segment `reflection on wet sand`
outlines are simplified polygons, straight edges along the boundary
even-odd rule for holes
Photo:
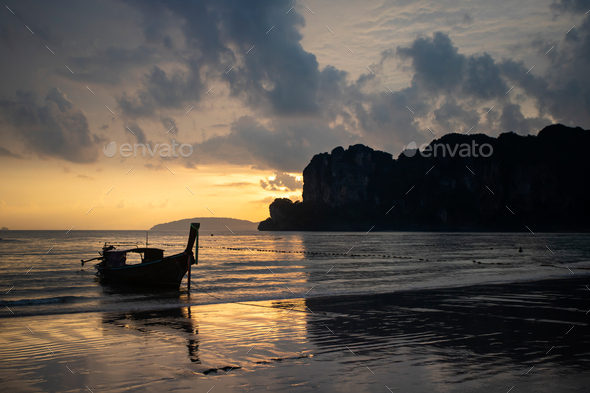
[[[156,301],[162,304],[166,303],[170,305],[175,304],[182,306],[184,302],[190,301],[190,296],[183,287],[177,289],[144,287],[140,286],[130,287],[100,283],[100,292],[101,296],[99,299],[102,305],[114,302],[128,302],[133,301],[147,303],[151,301]]]
[[[560,378],[565,374],[587,372],[590,367],[590,334],[588,330],[588,295],[585,286],[586,280],[555,280],[505,285],[492,285],[404,292],[376,295],[339,297],[337,303],[328,298],[309,298],[304,302],[315,315],[308,319],[308,338],[316,346],[315,359],[334,358],[333,353],[350,351],[348,361],[381,369],[383,364],[399,363],[398,366],[436,368],[438,376],[447,385],[516,374],[520,379],[532,366],[545,368],[546,377]]]
[[[87,386],[95,392],[210,390],[214,385],[214,392],[258,391],[375,392],[391,390],[422,392],[508,391],[512,385],[517,392],[562,392],[564,387],[584,392],[590,382],[590,334],[587,328],[588,292],[584,278],[500,285],[491,285],[358,296],[348,296],[217,304],[144,311],[140,310],[3,319],[0,340],[0,385],[6,390],[78,391]]]
[[[102,318],[102,323],[125,329],[138,331],[148,336],[154,333],[159,334],[164,334],[167,338],[176,337],[181,340],[186,340],[186,345],[188,349],[188,357],[192,363],[200,363],[199,356],[198,325],[190,307],[184,307],[162,310],[157,310],[133,312],[115,313],[105,313]],[[181,333],[179,337],[177,333]]]

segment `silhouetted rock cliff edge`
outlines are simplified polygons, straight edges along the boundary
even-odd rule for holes
[[[527,231],[526,225],[534,231],[590,231],[590,185],[588,181],[590,170],[590,131],[561,125],[552,125],[545,128],[536,136],[521,136],[512,132],[501,134],[497,139],[481,134],[472,135],[449,134],[430,143],[430,148],[436,148],[436,156],[431,150],[429,158],[419,152],[412,156],[402,154],[395,160],[391,154],[360,145],[351,146],[346,150],[338,146],[332,152],[315,155],[304,171],[303,201],[294,203],[288,199],[276,199],[269,207],[270,217],[258,225],[259,230],[365,231],[371,230],[478,231]],[[468,155],[467,146],[475,146],[475,154]],[[479,150],[482,144],[489,144],[493,150],[491,156],[489,147]]]

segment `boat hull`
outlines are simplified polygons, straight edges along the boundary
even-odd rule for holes
[[[134,265],[130,265],[118,267],[105,267],[100,264],[96,266],[98,276],[105,282],[126,285],[169,287],[179,287],[181,282],[189,267],[189,255],[185,253],[170,256],[157,261],[153,261]]]

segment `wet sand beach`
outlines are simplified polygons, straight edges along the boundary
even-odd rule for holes
[[[5,391],[50,392],[194,391],[211,392],[269,391],[368,392],[467,392],[474,391],[527,392],[588,391],[590,387],[590,334],[588,327],[590,296],[587,277],[397,292],[372,295],[352,295],[238,303],[227,303],[147,311],[99,312],[0,319],[0,383]]]

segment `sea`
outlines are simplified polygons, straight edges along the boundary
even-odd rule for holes
[[[18,316],[164,308],[188,305],[371,293],[387,293],[397,291],[511,282],[560,277],[586,273],[590,267],[590,234],[472,233],[374,232],[365,233],[315,232],[233,232],[229,231],[201,232],[199,238],[198,265],[191,268],[192,288],[189,296],[185,278],[179,291],[147,291],[139,294],[101,285],[95,274],[94,261],[81,266],[81,260],[97,257],[105,242],[121,249],[145,246],[146,231],[10,231],[1,233],[0,245],[1,317],[11,317],[8,307]],[[149,246],[164,249],[166,256],[181,252],[186,248],[188,231],[151,232],[148,241]]]
[[[199,231],[198,264],[192,266],[190,292],[186,275],[178,290],[150,288],[134,289],[108,286],[95,277],[94,261],[81,266],[81,260],[96,257],[105,243],[124,249],[146,246],[146,231],[71,231],[0,231],[0,383],[8,391],[180,391],[188,390],[243,391],[423,391],[458,392],[487,390],[507,392],[514,385],[522,391],[559,391],[564,383],[581,391],[590,387],[590,335],[587,331],[589,296],[584,292],[590,278],[590,233],[537,233],[313,232]],[[189,231],[149,232],[149,246],[165,249],[165,256],[184,251]],[[535,370],[544,370],[540,360],[554,368],[535,380],[524,380]],[[579,339],[560,348],[564,339]]]

